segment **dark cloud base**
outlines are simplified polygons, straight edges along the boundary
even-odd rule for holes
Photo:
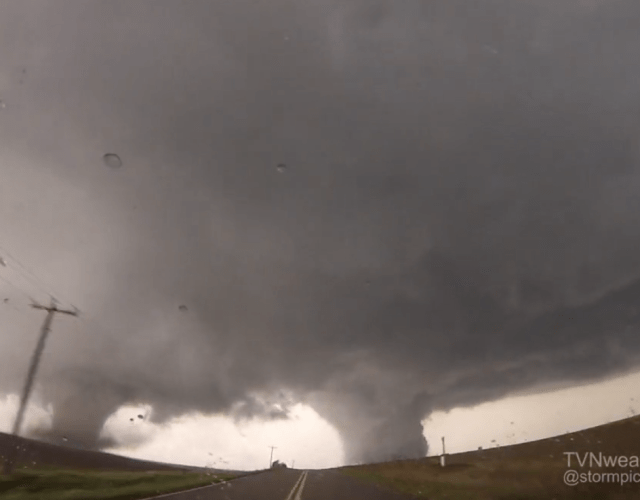
[[[420,420],[434,410],[473,405],[546,383],[594,380],[637,368],[640,270],[639,89],[640,30],[633,26],[640,4],[629,1],[451,1],[391,3],[354,1],[310,4],[280,0],[267,5],[153,2],[70,3],[52,8],[42,1],[0,6],[0,51],[6,108],[0,131],[15,151],[88,195],[118,224],[95,226],[113,233],[108,281],[95,284],[96,269],[107,264],[78,247],[89,294],[100,289],[87,330],[100,327],[100,334],[84,336],[71,348],[50,353],[39,384],[56,411],[52,433],[96,447],[106,417],[125,402],[149,402],[156,422],[190,411],[227,413],[235,418],[286,418],[289,401],[306,401],[341,432],[348,463],[426,454]],[[41,228],[52,256],[72,251],[52,237],[62,226]],[[21,221],[26,228],[51,208],[45,202]],[[14,21],[29,18],[34,36],[25,38]],[[21,88],[10,76],[30,65]],[[103,164],[105,154],[117,154],[119,161]]]

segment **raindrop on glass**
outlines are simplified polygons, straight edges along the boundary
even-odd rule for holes
[[[0,109],[2,109],[6,108],[6,105],[4,101],[0,100]]]
[[[109,167],[112,168],[118,168],[122,166],[122,162],[120,158],[117,154],[109,153],[108,153],[103,156],[104,163]]]
[[[185,305],[180,305],[179,308],[180,311],[184,312],[188,310],[187,306]]]
[[[277,169],[278,173],[283,173],[286,171],[287,167],[284,163],[281,163],[277,165]]]

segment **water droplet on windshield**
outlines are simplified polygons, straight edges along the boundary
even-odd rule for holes
[[[185,305],[180,305],[179,308],[179,310],[184,312],[188,310],[187,306]]]
[[[283,173],[286,171],[287,167],[284,163],[281,163],[277,165],[277,169],[278,173]]]
[[[0,109],[2,109],[6,108],[6,105],[4,101],[0,100]]]
[[[108,153],[103,156],[104,163],[111,168],[118,168],[122,166],[122,162],[120,158],[117,154],[109,153]]]

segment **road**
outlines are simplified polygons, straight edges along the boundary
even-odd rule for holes
[[[165,500],[361,500],[410,500],[414,497],[391,492],[331,470],[305,471],[287,469],[267,472],[238,478],[223,484],[214,485],[183,492],[157,496],[152,499]]]

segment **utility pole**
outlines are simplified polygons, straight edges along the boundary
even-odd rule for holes
[[[272,465],[273,450],[277,448],[278,447],[272,446],[270,446],[271,450],[270,460],[269,467],[270,469]]]
[[[31,359],[29,369],[21,397],[19,409],[14,424],[12,431],[12,435],[15,442],[10,448],[4,464],[4,475],[11,475],[19,454],[17,441],[24,415],[35,377],[48,334],[50,331],[53,318],[56,313],[78,316],[78,310],[72,311],[57,308],[53,298],[49,307],[38,304],[30,304],[33,308],[48,311],[41,329],[41,334]]]

